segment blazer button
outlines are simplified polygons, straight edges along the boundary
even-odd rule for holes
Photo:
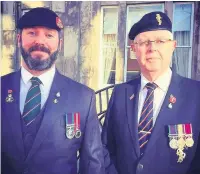
[[[142,171],[144,166],[143,165],[139,163],[137,166],[138,171]]]

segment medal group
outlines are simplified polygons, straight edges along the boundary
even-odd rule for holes
[[[69,139],[71,139],[75,137],[75,138],[79,138],[81,137],[80,122],[80,113],[69,113],[67,114],[66,115],[66,137]]]
[[[176,150],[176,153],[178,157],[178,161],[176,162],[181,163],[185,159],[186,155],[186,152],[185,154],[184,150],[189,148],[193,146],[194,144],[192,129],[192,125],[190,124],[180,124],[176,125],[168,125],[169,133],[168,135],[169,139],[169,145],[172,149]]]

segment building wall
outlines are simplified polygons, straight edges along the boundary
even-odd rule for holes
[[[14,71],[14,64],[15,60],[14,60],[13,56],[15,53],[15,36],[16,38],[15,29],[15,17],[13,9],[14,7],[14,2],[10,1],[12,2],[3,2],[1,5],[2,12],[3,14],[1,17],[1,39],[2,37],[1,44],[1,51],[2,49],[1,56],[1,75],[7,74]]]

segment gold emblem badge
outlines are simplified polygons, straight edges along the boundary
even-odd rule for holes
[[[163,18],[159,15],[161,14],[156,14],[156,19],[158,23],[158,25],[161,25],[162,24],[162,20],[161,19]]]

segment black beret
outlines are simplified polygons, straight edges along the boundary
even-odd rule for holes
[[[157,11],[153,12],[152,12],[145,15],[136,23],[133,25],[129,33],[129,38],[130,40],[134,40],[135,37],[139,34],[143,32],[149,31],[160,30],[167,30],[171,32],[172,32],[172,24],[169,18],[165,13]]]
[[[61,20],[57,15],[56,13],[47,8],[40,7],[32,9],[23,15],[19,20],[17,24],[17,27],[18,29],[29,28],[37,26],[41,26],[53,29],[57,29],[55,30],[60,31],[63,27],[62,21]]]

